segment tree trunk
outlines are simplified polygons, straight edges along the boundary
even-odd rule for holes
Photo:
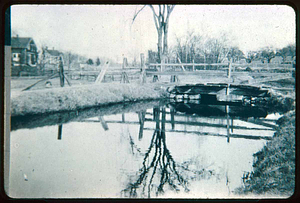
[[[158,42],[157,47],[158,45],[158,63],[161,63],[162,55],[162,30],[160,30],[162,29],[158,30]]]
[[[168,23],[164,23],[164,33],[163,48],[163,53],[166,57],[168,54]]]

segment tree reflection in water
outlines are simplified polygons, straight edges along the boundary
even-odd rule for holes
[[[160,123],[160,108],[158,107],[154,109],[153,113],[156,124],[156,128],[153,135],[148,149],[144,156],[144,159],[141,167],[138,173],[139,174],[135,182],[129,183],[126,189],[122,190],[123,195],[127,197],[138,197],[140,192],[140,197],[146,197],[150,198],[153,193],[157,196],[164,193],[166,186],[167,188],[177,192],[182,188],[185,192],[189,192],[188,185],[188,180],[189,178],[193,179],[195,175],[200,176],[205,172],[204,168],[199,171],[193,171],[189,170],[187,166],[179,166],[174,160],[170,152],[167,147],[166,143],[166,139],[165,126],[166,116],[165,107],[161,107],[161,113],[162,117]],[[192,176],[186,175],[188,174],[183,175],[184,172],[191,172],[194,174]],[[210,176],[212,173],[210,170]]]

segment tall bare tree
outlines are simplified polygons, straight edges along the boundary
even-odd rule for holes
[[[168,34],[169,22],[170,16],[175,6],[176,5],[159,5],[155,6],[151,5],[144,5],[143,7],[136,12],[133,18],[133,23],[138,15],[142,10],[148,6],[152,10],[153,16],[154,21],[158,36],[157,49],[158,47],[158,58],[159,62],[168,55]]]

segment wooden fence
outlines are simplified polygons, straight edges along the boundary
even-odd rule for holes
[[[139,67],[128,67],[126,58],[123,59],[122,68],[109,67],[109,63],[108,62],[100,67],[99,70],[66,70],[65,73],[67,79],[74,80],[87,80],[93,82],[111,82],[118,81],[127,83],[134,80],[139,80],[143,83],[147,82],[147,77],[153,77],[152,83],[160,80],[158,79],[163,76],[170,76],[170,82],[174,82],[179,81],[179,76],[183,77],[190,76],[196,76],[200,78],[209,78],[216,79],[214,82],[218,81],[228,83],[250,84],[257,85],[265,82],[291,78],[294,76],[295,72],[294,64],[271,64],[243,63],[243,64],[228,62],[230,63],[210,63],[212,64],[204,63],[155,63],[145,64],[145,60],[144,53],[140,55],[141,62]],[[45,78],[45,76],[40,76],[41,78]]]
[[[230,79],[226,82],[234,83],[235,82],[233,78],[241,78],[241,76],[247,76],[251,78],[253,84],[258,84],[263,82],[279,80],[281,79],[292,78],[295,71],[293,64],[247,64],[249,63],[242,64],[234,63],[228,62],[230,63],[214,63],[210,64],[204,63],[178,63],[180,64],[172,63],[166,64],[162,63],[158,64],[148,64],[147,75],[150,76],[161,76],[170,75],[173,82],[172,77],[184,76],[191,75],[195,75],[207,77],[214,77],[225,78]]]

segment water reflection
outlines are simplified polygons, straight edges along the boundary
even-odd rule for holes
[[[204,173],[206,173],[206,177],[213,174],[213,171],[202,168],[195,171],[189,170],[188,165],[184,166],[177,163],[173,158],[170,151],[167,146],[166,141],[166,122],[166,107],[155,107],[153,110],[153,119],[155,122],[155,129],[148,148],[144,156],[144,160],[135,180],[129,183],[126,189],[122,190],[123,195],[126,197],[146,197],[150,198],[151,194],[157,196],[164,194],[164,187],[177,192],[181,190],[188,192],[189,180],[194,179],[200,180]],[[180,103],[169,103],[170,112],[167,112],[170,114],[171,130],[168,132],[175,132],[175,124],[193,125],[195,126],[204,125],[200,122],[180,122],[175,121],[175,116],[177,112],[185,113],[185,115],[195,115],[207,117],[223,117],[222,119],[226,120],[226,132],[227,142],[228,144],[230,141],[230,137],[234,130],[233,121],[236,116],[245,118],[255,116],[255,118],[264,117],[268,114],[264,108],[250,107],[231,107],[227,105],[220,107],[221,106],[212,107],[207,105]],[[140,128],[139,131],[139,140],[143,139],[143,134],[146,111],[138,112]],[[256,137],[244,135],[235,135],[234,137],[238,137],[246,139],[260,139],[263,137]],[[225,127],[225,126],[221,125],[205,123],[206,126],[221,127]],[[226,171],[226,185],[229,189],[229,181],[228,174]],[[183,173],[189,173],[192,172],[194,176],[190,176]],[[261,128],[252,128],[256,130],[261,130]],[[188,132],[186,128],[184,133]],[[238,129],[243,127],[237,126]],[[219,111],[215,111],[215,109],[219,109]],[[249,114],[245,114],[246,111]],[[148,118],[146,121],[150,121]],[[189,162],[185,162],[186,165]],[[268,139],[268,137],[263,138]]]
[[[142,168],[139,169],[139,173],[138,177],[136,181],[128,184],[128,187],[122,191],[126,197],[135,197],[139,196],[138,191],[140,188],[142,198],[146,193],[149,199],[150,197],[151,191],[154,191],[156,195],[164,193],[164,187],[166,184],[172,189],[178,191],[180,186],[185,190],[183,191],[188,191],[188,181],[179,173],[177,169],[177,165],[167,147],[166,142],[165,124],[166,118],[165,108],[163,107],[160,112],[159,106],[153,109],[154,118],[156,125],[150,144],[149,148],[145,154]],[[139,139],[143,138],[142,137],[141,129],[140,130]],[[144,126],[144,121],[141,121],[140,127]],[[162,119],[160,123],[160,113],[162,114]],[[145,115],[145,111],[140,114]],[[159,181],[158,183],[154,181]]]
[[[60,125],[58,125],[58,140],[61,140],[62,138],[62,124]]]
[[[196,198],[207,197],[215,197],[210,191],[221,190],[217,188],[225,186],[229,192],[242,182],[243,172],[251,170],[252,154],[256,152],[262,147],[266,140],[270,139],[276,125],[266,117],[267,114],[265,108],[222,105],[209,105],[179,102],[154,102],[139,104],[124,104],[98,109],[90,109],[86,111],[70,112],[58,115],[54,114],[45,118],[38,117],[31,122],[27,122],[24,118],[13,118],[11,135],[12,139],[11,148],[11,186],[14,194],[18,197],[144,197],[164,197],[173,192],[171,196],[178,194]],[[27,182],[18,179],[20,171],[26,171]],[[49,177],[59,177],[55,182]],[[215,196],[224,196],[224,192]],[[57,185],[50,188],[46,185]],[[41,123],[36,122],[40,118]],[[61,138],[64,131],[64,139]],[[79,195],[80,190],[84,191]]]

